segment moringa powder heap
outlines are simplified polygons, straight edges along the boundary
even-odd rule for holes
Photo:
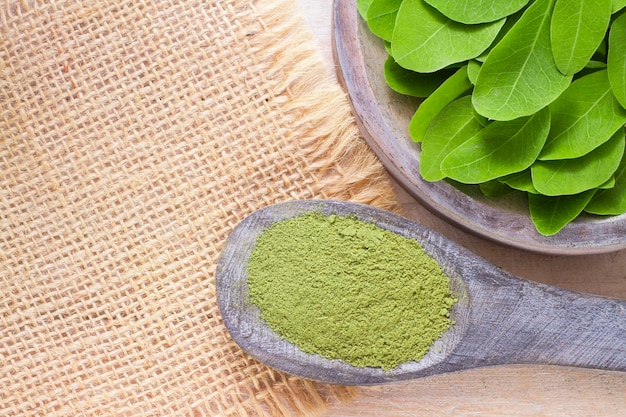
[[[314,211],[301,216],[276,223],[259,236],[248,264],[248,283],[251,301],[260,308],[262,318],[285,339],[309,353],[315,353],[330,359],[340,359],[354,366],[379,367],[389,371],[404,362],[421,359],[436,339],[451,326],[449,310],[456,300],[451,292],[449,279],[442,271],[438,263],[424,252],[418,242],[351,217],[327,216]]]

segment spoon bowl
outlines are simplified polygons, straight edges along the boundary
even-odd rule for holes
[[[217,266],[216,277],[217,300],[225,324],[235,342],[248,354],[267,365],[290,374],[322,382],[347,385],[376,385],[487,366],[511,364],[544,364],[626,371],[626,301],[565,290],[515,277],[450,240],[408,219],[388,211],[357,203],[328,200],[300,200],[268,206],[253,213],[237,225],[226,242]],[[454,323],[431,347],[429,351],[421,360],[404,363],[390,371],[372,367],[356,367],[341,361],[303,352],[295,345],[285,340],[262,320],[259,308],[250,302],[247,284],[247,264],[258,236],[274,223],[310,212],[315,211],[328,215],[352,216],[420,243],[426,252],[438,262],[450,280],[450,286],[458,301],[449,312]]]

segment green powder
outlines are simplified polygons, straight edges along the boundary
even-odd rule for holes
[[[442,271],[438,263],[424,252],[418,242],[351,217],[331,216],[311,212],[301,216],[276,223],[259,236],[248,265],[248,282],[251,301],[260,308],[262,318],[285,339],[297,345],[305,352],[318,354],[331,359],[340,359],[354,366],[378,367],[389,370],[404,362],[421,359],[433,344],[451,325],[449,310],[456,300],[450,290],[450,280]]]

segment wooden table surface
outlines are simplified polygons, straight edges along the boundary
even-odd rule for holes
[[[506,366],[469,371],[387,386],[356,388],[356,398],[346,402],[329,401],[329,408],[325,416],[563,416],[626,416],[626,373],[542,366]],[[588,256],[555,256],[532,253],[495,244],[468,234],[448,224],[428,211],[396,185],[404,215],[454,240],[512,273],[524,278],[570,289],[626,299],[626,250],[607,254]],[[335,76],[331,36],[332,0],[296,0],[298,8],[317,42],[321,53],[328,65],[330,76]]]

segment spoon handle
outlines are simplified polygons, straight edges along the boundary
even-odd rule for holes
[[[473,271],[484,271],[468,281],[468,291],[472,298],[467,330],[452,360],[466,367],[501,364],[544,364],[626,371],[626,301],[605,297],[579,293],[515,278],[492,266],[484,266]],[[478,346],[481,352],[476,352]]]

